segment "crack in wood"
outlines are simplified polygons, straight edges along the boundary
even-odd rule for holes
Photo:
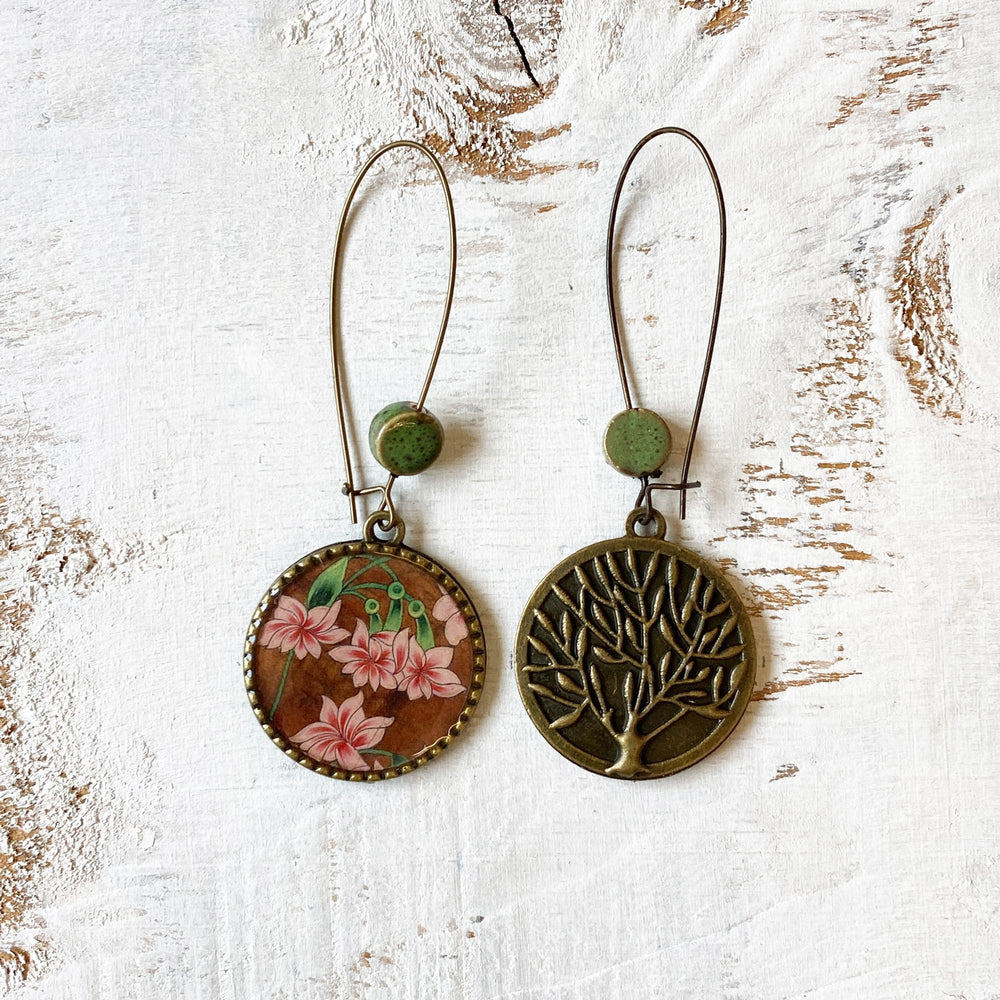
[[[540,88],[540,84],[533,72],[524,47],[518,35],[512,19],[508,15],[503,13],[500,8],[499,0],[493,0],[493,6],[495,13],[505,21],[509,34],[516,48],[525,71],[527,75],[536,88]]]
[[[589,162],[542,163],[525,155],[532,147],[571,128],[569,122],[537,130],[518,128],[512,120],[549,98],[558,84],[557,54],[561,29],[561,0],[545,0],[519,11],[517,26],[498,0],[490,6],[471,0],[456,7],[442,1],[440,10],[415,8],[398,0],[378,4],[363,0],[358,11],[332,0],[314,0],[301,8],[296,20],[278,33],[286,45],[303,47],[317,61],[332,92],[355,89],[359,80],[377,80],[365,113],[375,124],[368,139],[357,148],[358,159],[399,134],[400,122],[409,122],[416,138],[420,138],[441,157],[457,163],[473,174],[514,182],[563,170],[592,168]],[[329,159],[343,155],[337,136],[310,133],[306,142],[296,141],[295,154],[307,160]],[[379,38],[379,45],[353,47],[346,41],[360,32]],[[504,18],[508,30],[499,30],[496,17]]]

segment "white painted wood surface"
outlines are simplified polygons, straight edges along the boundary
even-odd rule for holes
[[[491,2],[313,1],[86,3],[0,6],[4,68],[0,128],[2,406],[0,595],[0,959],[12,997],[568,1000],[598,997],[1000,998],[1000,786],[997,549],[1000,366],[997,361],[998,9],[972,0],[863,3],[720,0],[504,3],[534,80]],[[369,787],[322,780],[281,758],[259,731],[243,695],[238,660],[247,619],[264,586],[300,554],[352,534],[342,497],[325,330],[327,265],[343,194],[364,154],[399,134],[428,140],[444,155],[457,204],[460,262],[455,313],[430,403],[450,434],[442,462],[398,491],[411,542],[451,566],[473,594],[490,632],[488,693],[468,732],[438,762],[403,779]],[[604,223],[622,159],[645,130],[668,122],[693,128],[713,152],[730,203],[731,257],[720,344],[694,470],[705,483],[674,537],[728,564],[753,605],[762,656],[757,697],[736,736],[702,765],[669,779],[633,785],[599,779],[564,762],[539,738],[520,706],[510,668],[511,638],[530,589],[566,553],[619,532],[634,489],[601,461],[602,427],[620,405],[601,284]],[[622,208],[621,296],[641,402],[664,412],[682,439],[709,310],[715,227],[710,188],[693,151],[674,143],[641,159]],[[435,326],[444,278],[444,220],[429,175],[403,158],[375,174],[351,230],[345,310],[360,415],[414,393]]]

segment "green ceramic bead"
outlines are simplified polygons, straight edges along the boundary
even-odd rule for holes
[[[399,476],[410,476],[422,472],[434,462],[440,453],[443,443],[443,430],[440,423],[434,415],[425,410],[420,411],[414,402],[396,402],[381,409],[372,420],[369,431],[369,444],[373,455],[383,467]]]
[[[626,475],[637,477],[659,471],[667,461],[671,448],[671,435],[664,420],[656,413],[647,409],[637,407],[620,412],[610,422],[605,433],[604,448],[606,459],[615,469]]]

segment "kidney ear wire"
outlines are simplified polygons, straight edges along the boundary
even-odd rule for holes
[[[441,434],[437,419],[425,409],[425,404],[442,348],[452,306],[456,276],[457,249],[456,228],[453,202],[447,179],[438,159],[428,147],[413,140],[397,140],[384,145],[369,157],[356,176],[346,198],[337,229],[330,279],[330,337],[332,370],[346,478],[342,490],[349,500],[352,523],[358,523],[357,497],[377,493],[383,498],[379,509],[368,519],[373,529],[375,525],[387,532],[402,524],[392,503],[391,491],[398,475],[409,475],[422,470],[393,465],[392,455],[380,454],[374,438],[375,424],[369,435],[377,460],[391,471],[387,480],[382,486],[356,487],[345,413],[343,374],[343,341],[340,320],[341,270],[348,216],[356,194],[367,173],[382,156],[397,148],[412,148],[425,156],[430,162],[443,189],[447,211],[450,246],[448,283],[442,317],[420,394],[415,404],[391,404],[375,420],[382,418],[383,426],[389,419],[411,419],[427,428],[430,422],[436,425],[439,451]],[[405,415],[396,410],[384,416],[390,407],[408,406]]]
[[[643,483],[635,507],[645,507],[645,517],[640,523],[647,524],[653,519],[652,490],[679,491],[680,518],[685,519],[687,491],[700,487],[701,482],[689,480],[690,468],[713,356],[719,321],[724,282],[727,241],[727,226],[725,205],[718,173],[706,148],[696,136],[681,127],[663,127],[650,132],[638,142],[626,160],[619,177],[612,202],[608,226],[606,248],[606,280],[608,304],[612,335],[626,411],[613,419],[612,425],[621,418],[629,419],[648,414],[648,423],[639,429],[643,432],[665,434],[669,452],[669,434],[664,423],[657,415],[634,406],[626,370],[613,276],[613,262],[616,217],[620,198],[628,173],[639,152],[655,137],[672,134],[679,135],[693,143],[702,156],[712,178],[719,212],[720,238],[714,307],[698,393],[693,412],[679,483],[662,483],[650,481],[661,475],[660,470],[639,467],[641,471],[623,468],[608,449],[609,435],[605,439],[605,448],[610,462],[621,471],[637,476]]]

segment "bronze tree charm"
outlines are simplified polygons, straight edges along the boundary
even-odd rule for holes
[[[710,753],[730,734],[747,706],[755,678],[755,649],[748,616],[735,593],[718,569],[684,548],[665,541],[631,535],[587,547],[560,564],[538,588],[526,607],[517,639],[517,675],[522,698],[536,726],[559,751],[579,765],[613,777],[635,779],[658,777],[683,769]]]

